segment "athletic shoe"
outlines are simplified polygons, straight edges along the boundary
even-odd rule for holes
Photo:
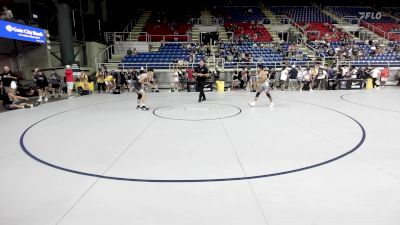
[[[33,105],[33,107],[35,107],[41,104],[38,102],[34,102]]]
[[[68,99],[73,99],[73,96],[69,96]]]
[[[48,98],[46,96],[44,100],[46,103],[48,100]]]
[[[251,101],[253,102],[248,102],[248,104],[252,107],[254,107],[256,103],[254,102],[256,101]]]
[[[274,107],[274,103],[272,101],[269,106],[269,108],[273,108]]]
[[[206,98],[203,98],[202,101],[206,101]]]
[[[140,107],[140,105],[137,105],[136,109],[139,109]]]
[[[145,106],[143,106],[139,108],[143,109],[141,110],[147,111],[150,109]]]
[[[38,102],[42,102],[43,101],[42,97],[38,97],[40,98],[36,101]]]

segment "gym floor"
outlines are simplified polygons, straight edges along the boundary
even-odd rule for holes
[[[252,108],[247,105],[255,93],[244,92],[206,93],[207,101],[197,104],[197,93],[150,93],[147,99],[148,111],[136,110],[136,94],[128,93],[117,95],[98,94],[44,104],[34,108],[0,113],[0,225],[86,225],[90,224],[103,225],[117,224],[164,225],[244,225],[338,225],[398,225],[400,220],[400,148],[399,144],[400,116],[400,89],[388,87],[380,90],[292,92],[272,91],[275,108],[268,108],[269,101],[264,93],[260,96],[257,106]]]

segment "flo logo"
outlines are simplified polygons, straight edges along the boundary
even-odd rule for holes
[[[10,25],[6,25],[5,29],[9,32],[13,31],[13,27]]]
[[[372,19],[377,20],[381,19],[382,15],[382,13],[380,12],[359,12],[360,16],[360,19]]]

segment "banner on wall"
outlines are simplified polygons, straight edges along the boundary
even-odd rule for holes
[[[0,37],[11,39],[19,40],[44,44],[46,43],[46,37],[45,30],[36,27],[28,26],[3,20],[0,20]]]

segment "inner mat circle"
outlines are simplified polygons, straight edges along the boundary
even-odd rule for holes
[[[153,111],[153,114],[161,118],[173,120],[195,121],[214,120],[228,118],[236,116],[240,114],[242,110],[238,107],[232,105],[212,103],[206,103],[188,103],[172,105],[163,106],[158,108]]]

